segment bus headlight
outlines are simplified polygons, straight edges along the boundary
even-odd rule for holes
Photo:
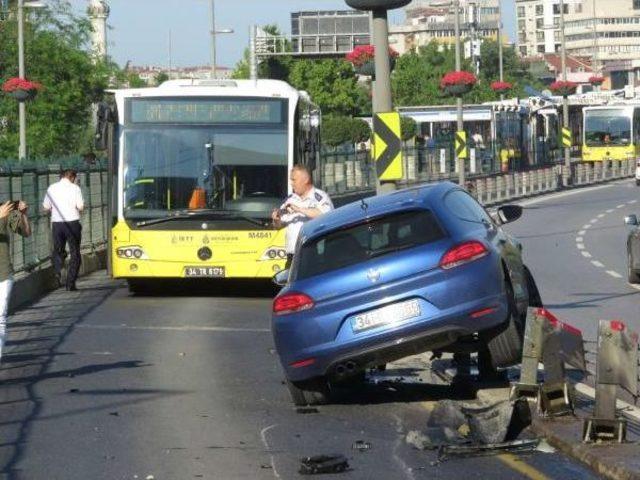
[[[261,261],[272,260],[285,259],[287,255],[284,249],[280,247],[269,247],[263,254],[260,259]]]
[[[137,246],[127,246],[125,247],[120,247],[116,249],[116,253],[118,258],[129,259],[148,259],[148,257],[142,249],[141,247]]]

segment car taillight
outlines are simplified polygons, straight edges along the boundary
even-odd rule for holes
[[[447,251],[440,261],[440,267],[444,269],[450,269],[460,265],[468,263],[485,256],[488,252],[487,248],[480,242],[476,241],[469,241],[456,246]]]
[[[303,293],[291,292],[276,298],[273,303],[273,313],[277,315],[283,315],[310,309],[314,306],[314,302],[312,298]]]

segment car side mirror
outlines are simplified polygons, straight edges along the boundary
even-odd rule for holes
[[[624,221],[625,225],[637,226],[638,224],[638,220],[636,215],[634,214],[633,214],[625,217]]]
[[[284,286],[287,284],[289,276],[290,270],[286,269],[279,272],[272,277],[272,279],[273,283],[279,286]]]
[[[499,219],[501,224],[504,224],[512,222],[518,219],[522,216],[523,210],[522,206],[516,205],[505,205],[498,208],[497,213]]]

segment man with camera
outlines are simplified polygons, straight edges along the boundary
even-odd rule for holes
[[[76,184],[77,172],[72,169],[63,170],[61,180],[49,186],[43,202],[44,211],[51,213],[53,244],[53,266],[59,286],[62,286],[61,279],[61,272],[66,254],[66,245],[69,244],[70,258],[66,282],[66,289],[70,291],[77,290],[76,283],[81,261],[80,249],[82,228],[80,222],[80,215],[84,208],[84,203],[81,188]]]
[[[13,233],[26,237],[31,236],[31,226],[27,214],[28,205],[22,201],[8,201],[0,204],[0,358],[2,353],[2,349],[5,343],[7,314],[11,292],[13,284],[13,271],[11,261],[9,244],[10,234]]]
[[[311,174],[305,166],[298,164],[291,169],[290,181],[293,192],[280,207],[272,212],[273,223],[276,228],[287,227],[286,233],[285,248],[287,255],[285,270],[291,266],[298,236],[304,223],[333,209],[332,201],[327,193],[314,187]]]

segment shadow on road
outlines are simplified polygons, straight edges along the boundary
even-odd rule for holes
[[[217,297],[228,298],[272,298],[281,290],[269,280],[244,280],[226,279],[222,280],[204,279],[196,280],[152,280],[138,287],[137,292],[130,294],[137,297],[200,297],[213,298]]]

